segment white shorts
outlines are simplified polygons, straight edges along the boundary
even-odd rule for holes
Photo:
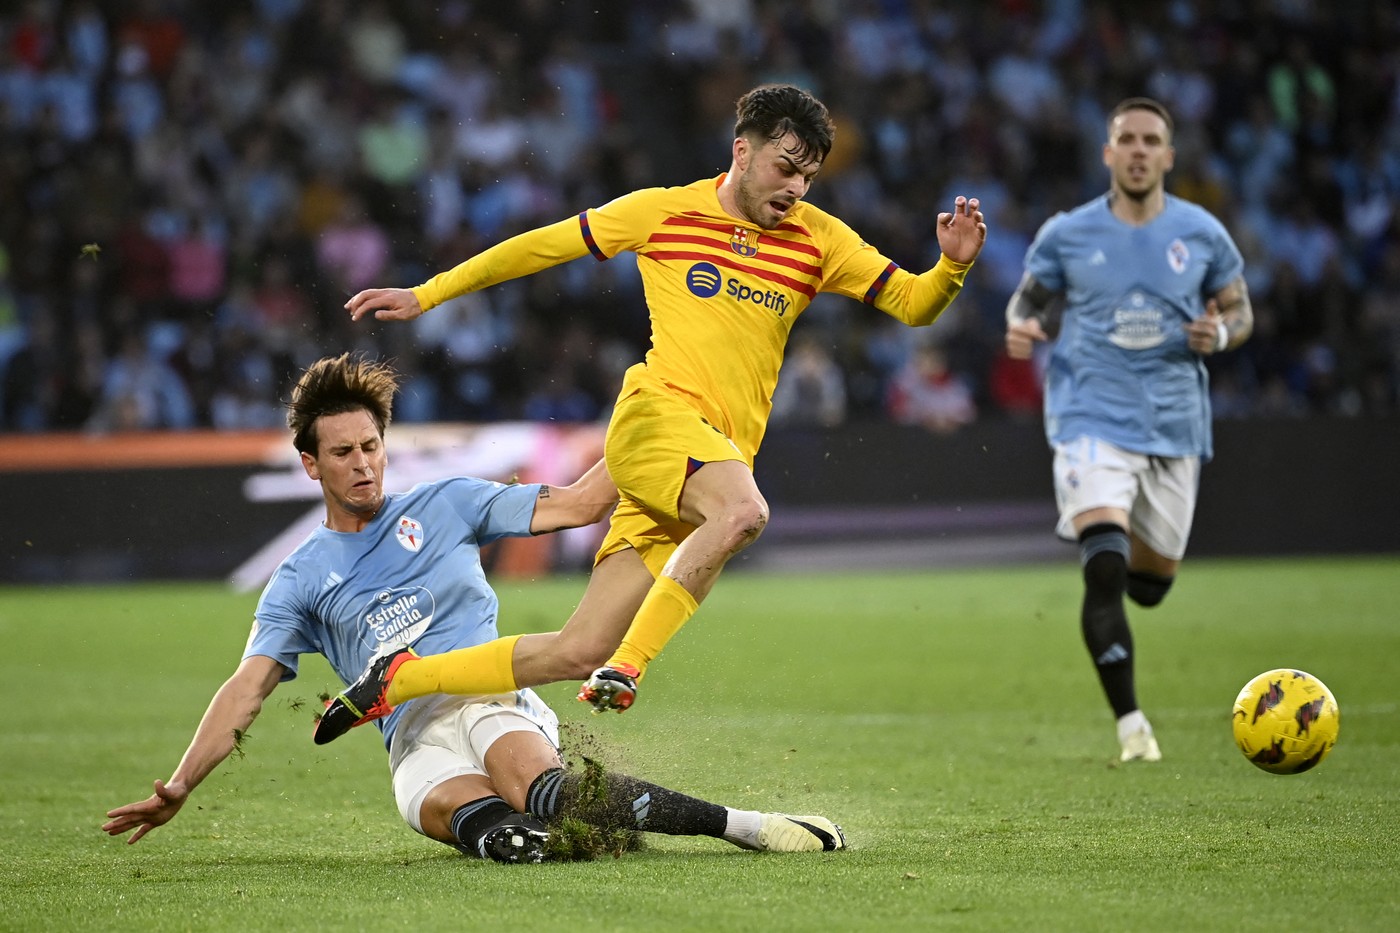
[[[530,689],[522,689],[510,694],[466,697],[437,695],[414,700],[396,726],[390,749],[390,767],[395,798],[404,820],[416,831],[423,832],[419,815],[423,800],[435,786],[459,775],[485,774],[484,759],[493,743],[506,734],[521,731],[540,733],[554,748],[559,749],[558,721],[553,711]]]
[[[1170,458],[1128,452],[1098,438],[1082,437],[1055,446],[1053,473],[1059,516],[1056,533],[1067,540],[1076,540],[1073,518],[1095,508],[1118,508],[1128,513],[1131,533],[1164,558],[1180,561],[1185,554],[1198,491],[1200,464],[1199,457]]]

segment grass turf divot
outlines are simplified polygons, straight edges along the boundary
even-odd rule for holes
[[[545,847],[548,861],[589,861],[608,856],[619,858],[626,852],[642,848],[642,834],[629,827],[616,825],[608,813],[608,785],[604,766],[594,758],[582,756],[566,759],[566,767],[579,773],[577,798],[550,825],[550,837]]]

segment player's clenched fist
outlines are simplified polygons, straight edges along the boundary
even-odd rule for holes
[[[1039,319],[1031,317],[1025,320],[1009,324],[1005,336],[1005,344],[1008,355],[1013,359],[1023,360],[1031,357],[1035,343],[1046,340],[1047,336]]]

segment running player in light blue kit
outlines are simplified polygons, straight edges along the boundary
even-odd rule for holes
[[[1222,224],[1201,207],[1164,193],[1164,178],[1173,165],[1172,119],[1162,104],[1148,98],[1129,98],[1112,110],[1102,157],[1112,176],[1109,193],[1045,222],[1027,253],[1024,276],[1007,309],[1006,348],[1013,359],[1030,358],[1035,342],[1047,339],[1042,320],[1054,301],[1063,301],[1060,333],[1050,353],[1046,377],[1045,428],[1054,453],[1054,481],[1060,515],[1057,533],[1079,541],[1085,589],[1081,617],[1082,634],[1117,722],[1122,760],[1160,761],[1161,753],[1151,726],[1136,701],[1132,639],[1124,607],[1124,594],[1146,608],[1163,601],[1185,552],[1196,501],[1200,465],[1212,456],[1211,416],[1204,356],[1238,347],[1252,332],[1252,316],[1240,253]]]
[[[300,654],[321,653],[347,684],[373,663],[391,665],[421,653],[445,652],[497,640],[497,598],[484,577],[479,547],[500,538],[541,533],[598,522],[617,503],[618,493],[601,461],[571,486],[506,485],[465,476],[421,484],[402,494],[384,494],[385,439],[397,377],[389,367],[348,355],[317,361],[298,381],[288,408],[288,423],[308,477],[321,483],[327,518],[277,569],[256,608],[253,629],[238,669],[215,695],[177,769],[149,798],[109,811],[104,830],[114,836],[133,830],[129,843],[175,817],[195,787],[228,757],[278,683],[296,677]],[[546,856],[550,821],[571,813],[609,829],[712,836],[755,851],[823,851],[845,847],[840,828],[824,818],[733,810],[623,775],[606,772],[598,799],[579,812],[581,776],[562,769],[556,716],[529,688],[490,696],[432,695],[402,703],[379,722],[389,754],[393,788],[400,812],[414,830],[469,854],[504,862],[539,862]]]

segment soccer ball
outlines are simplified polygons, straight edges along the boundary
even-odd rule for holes
[[[1277,669],[1258,675],[1241,690],[1235,702],[1233,712],[1233,732],[1236,743],[1247,759],[1263,770],[1278,774],[1297,774],[1313,768],[1325,758],[1335,743],[1339,728],[1339,711],[1333,695],[1322,682],[1308,673],[1291,669]]]

